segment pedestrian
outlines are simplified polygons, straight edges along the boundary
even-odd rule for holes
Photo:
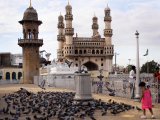
[[[145,83],[146,83],[146,86],[149,90],[150,86],[148,79]]]
[[[99,91],[100,94],[101,92],[102,94],[102,80],[100,80],[97,85],[97,95]]]
[[[135,77],[136,79],[135,75],[135,71],[134,73],[135,69],[135,66],[132,66],[132,70],[130,72],[129,78],[130,88],[130,92],[131,96],[130,96],[132,100],[134,98],[134,94],[135,82]]]
[[[159,71],[159,67],[156,67],[156,72],[153,73],[154,82],[156,82],[156,77],[158,80],[158,84],[160,84],[160,76]]]
[[[143,110],[143,116],[141,116],[141,118],[146,119],[147,117],[146,118],[146,113],[145,109],[149,109],[150,112],[152,116],[150,117],[155,118],[154,114],[153,116],[152,106],[153,108],[151,98],[151,93],[149,89],[145,87],[145,82],[141,82],[140,81],[139,86],[141,89],[141,97],[139,101],[139,104],[141,101],[141,106]]]

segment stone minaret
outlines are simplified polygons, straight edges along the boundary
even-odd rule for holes
[[[105,11],[105,15],[104,19],[105,25],[104,33],[106,45],[108,45],[112,44],[112,42],[111,38],[113,34],[113,32],[111,28],[111,22],[112,20],[110,14],[110,8],[108,6],[107,4],[107,6],[104,11]]]
[[[60,60],[62,60],[62,56],[63,58],[62,53],[63,43],[65,39],[64,32],[64,19],[62,15],[61,14],[60,12],[60,16],[58,18],[58,28],[59,32],[57,36],[57,40],[59,45],[57,52],[57,58]]]
[[[98,18],[94,15],[93,19],[92,17],[93,22],[92,26],[93,32],[93,36],[91,37],[94,37],[98,32],[98,27],[99,29],[98,22]]]
[[[73,37],[72,37],[74,34],[74,28],[72,28],[72,19],[73,21],[72,9],[71,4],[70,6],[68,2],[68,5],[66,7],[66,13],[65,17],[66,23],[65,33],[66,41],[66,45],[73,44]]]
[[[66,8],[66,13],[65,18],[66,22],[65,35],[64,51],[64,57],[69,60],[69,61],[74,62],[73,59],[74,61],[74,56],[75,50],[73,42],[74,28],[72,28],[72,19],[73,21],[72,9],[71,4],[70,6],[68,1],[68,5],[64,8]],[[73,63],[72,66],[74,65]]]
[[[26,84],[32,84],[34,79],[34,76],[39,76],[39,47],[43,45],[43,39],[38,39],[39,27],[42,23],[43,22],[38,20],[38,15],[35,9],[30,5],[30,6],[24,13],[23,20],[19,21],[20,24],[22,24],[23,34],[23,39],[19,39],[18,41],[18,45],[22,47],[23,51],[23,64],[24,82]]]
[[[111,40],[113,33],[111,27],[111,19],[112,21],[110,14],[110,8],[108,7],[108,3],[107,6],[104,11],[105,11],[105,15],[104,19],[105,25],[104,34],[105,38],[105,42],[107,50],[107,53],[110,53],[110,55],[106,56],[106,61],[105,59],[106,63],[106,70],[109,72],[111,72],[113,59],[113,52],[112,54],[113,50],[113,47],[111,47],[112,45],[112,40]]]

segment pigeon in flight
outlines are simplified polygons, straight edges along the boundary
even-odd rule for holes
[[[44,85],[45,85],[45,81],[47,80],[43,80],[41,84],[42,85],[38,85],[39,87],[45,90]]]
[[[71,62],[66,59],[65,61],[67,64],[69,68],[70,68],[70,67],[73,62]]]
[[[32,93],[28,92],[29,91],[24,88],[20,88],[20,90],[15,93],[25,93],[29,96],[32,95],[30,94]]]

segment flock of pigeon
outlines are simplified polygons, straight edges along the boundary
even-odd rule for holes
[[[6,118],[0,118],[0,120],[18,120],[18,118],[26,116],[26,120],[47,120],[51,119],[66,120],[75,120],[77,119],[84,120],[88,119],[89,116],[91,120],[96,120],[94,114],[97,110],[101,110],[101,115],[104,116],[110,113],[114,115],[115,115],[119,113],[127,111],[135,108],[135,107],[124,103],[118,103],[114,101],[111,98],[107,103],[102,101],[101,100],[101,99],[97,100],[93,100],[93,104],[92,105],[89,101],[87,105],[83,105],[83,101],[82,101],[78,103],[74,104],[74,99],[75,93],[71,92],[47,92],[41,91],[36,93],[30,92],[23,88],[20,88],[20,89],[17,93],[5,95],[2,97],[7,105],[7,106],[1,109],[0,107],[0,114],[5,114]],[[137,111],[138,110],[142,110],[140,108],[136,107]]]

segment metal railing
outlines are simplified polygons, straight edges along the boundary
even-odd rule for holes
[[[0,80],[0,84],[22,84],[21,80]]]
[[[105,94],[109,95],[111,92],[108,91],[107,87],[113,90],[115,90],[115,96],[127,98],[131,99],[132,87],[130,83],[129,82],[129,77],[126,76],[128,75],[124,75],[123,77],[118,76],[118,77],[113,76],[109,78],[103,78],[102,81],[102,91],[98,91],[97,83],[99,82],[98,78],[92,78],[92,92],[95,93],[101,94]],[[151,75],[147,77],[144,77],[144,73],[143,75],[140,75],[141,82],[142,81],[146,82],[146,81],[150,82],[148,87],[151,92],[151,96],[152,102],[159,103],[160,103],[160,80],[156,78],[151,77]]]

